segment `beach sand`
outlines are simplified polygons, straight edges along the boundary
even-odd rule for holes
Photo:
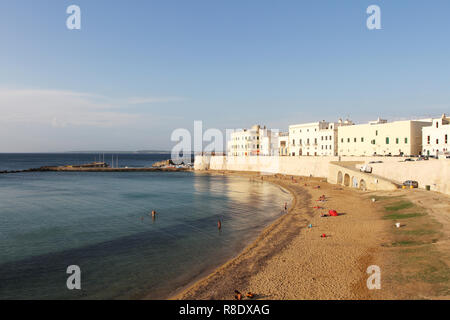
[[[391,262],[391,256],[381,249],[383,243],[389,241],[388,222],[382,219],[375,204],[360,191],[329,184],[322,179],[314,178],[294,177],[262,175],[263,181],[277,184],[292,193],[293,201],[288,213],[278,219],[263,231],[255,241],[235,258],[218,268],[214,272],[173,296],[172,299],[215,300],[234,299],[234,289],[243,293],[252,292],[256,299],[395,299],[394,290],[389,286],[384,286],[379,290],[368,290],[366,283],[369,276],[366,271],[369,266],[376,265],[384,271]],[[217,172],[211,174],[236,174],[261,182],[261,176],[257,173],[241,172]],[[341,214],[337,217],[321,217],[320,213],[327,213],[331,208]],[[316,201],[321,195],[325,195],[327,200],[323,202]],[[316,205],[325,209],[314,209]],[[327,238],[320,238],[323,233]],[[312,228],[307,227],[312,223]]]

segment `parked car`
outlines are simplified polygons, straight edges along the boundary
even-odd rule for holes
[[[363,172],[368,173],[372,173],[372,167],[368,165],[364,165],[360,167],[360,171]]]
[[[410,180],[406,180],[408,181],[403,182],[403,189],[408,188],[412,189],[414,188],[418,188],[418,182],[416,181]]]
[[[369,164],[372,164],[383,163],[383,161],[370,161]]]
[[[415,160],[411,158],[406,158],[408,159],[404,159],[404,162],[408,162],[413,161]]]

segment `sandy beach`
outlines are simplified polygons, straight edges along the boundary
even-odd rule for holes
[[[234,299],[234,291],[238,290],[243,293],[251,292],[255,294],[254,299],[375,299],[424,298],[424,293],[428,292],[428,297],[436,298],[437,287],[432,284],[427,286],[426,279],[395,277],[396,269],[413,270],[416,264],[397,259],[405,249],[392,243],[397,235],[393,234],[392,221],[385,218],[382,199],[388,199],[392,196],[399,196],[396,192],[377,198],[381,201],[371,201],[376,194],[329,184],[324,179],[275,175],[271,176],[245,172],[217,172],[212,174],[236,175],[245,176],[257,183],[274,183],[290,191],[293,196],[293,201],[287,213],[264,230],[254,242],[235,258],[218,268],[214,272],[173,296],[172,299],[217,300]],[[382,271],[382,285],[380,290],[369,290],[366,283],[369,276],[366,269],[372,265],[378,265]],[[444,290],[438,288],[444,297],[448,289],[448,259],[438,260],[443,270],[438,270],[439,274],[444,273]],[[328,210],[337,210],[339,217],[321,217],[321,213],[328,213]],[[423,284],[423,293],[407,289],[412,287]],[[425,194],[421,199],[433,197],[433,194]],[[324,194],[326,201],[316,201]],[[419,251],[428,243],[420,243]],[[443,246],[448,250],[448,244]],[[409,246],[408,250],[416,248]]]
[[[379,290],[367,290],[366,283],[367,277],[366,270],[369,265],[376,264],[382,267],[385,262],[377,252],[381,241],[380,235],[386,227],[386,222],[379,219],[369,201],[360,197],[357,192],[330,185],[320,179],[299,177],[271,176],[262,176],[263,181],[277,184],[291,192],[294,199],[288,213],[266,228],[258,238],[238,256],[216,270],[210,275],[172,298],[177,299],[234,299],[234,289],[243,292],[254,292],[257,299],[361,299],[380,298]],[[321,217],[320,213],[327,213],[330,208],[340,213],[340,217]],[[261,177],[255,174],[239,172],[225,174],[238,174],[260,181]],[[315,201],[322,195],[326,196],[326,202]],[[317,205],[325,209],[314,209]],[[320,238],[323,233],[327,238]],[[312,228],[307,227],[312,223]]]

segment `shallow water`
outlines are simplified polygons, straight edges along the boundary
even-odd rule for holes
[[[205,175],[188,172],[123,172],[111,173],[38,172],[0,175],[0,299],[104,299],[163,298],[211,268],[217,266],[236,254],[252,241],[263,228],[282,214],[281,208],[285,202],[290,200],[290,194],[276,186],[267,183],[251,182],[247,178]],[[81,269],[81,290],[68,290],[66,286],[67,277],[66,270],[69,265],[78,265]],[[159,213],[154,221],[148,214],[154,209]],[[222,219],[222,231],[217,230],[217,222]]]

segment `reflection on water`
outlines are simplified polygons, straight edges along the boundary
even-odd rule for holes
[[[278,217],[283,203],[291,197],[276,186],[266,183],[252,182],[245,178],[230,176],[214,176],[184,172],[174,173],[161,172],[157,173],[72,173],[44,172],[38,173],[3,175],[0,184],[0,299],[26,299],[30,298],[47,299],[73,299],[88,298],[92,299],[137,298],[146,296],[161,299],[199,275],[235,255],[253,240],[262,228]],[[79,265],[82,271],[82,291],[70,291],[66,289],[66,267],[73,264]],[[150,214],[153,209],[159,212],[154,220]],[[221,231],[216,227],[219,219],[223,222]]]

